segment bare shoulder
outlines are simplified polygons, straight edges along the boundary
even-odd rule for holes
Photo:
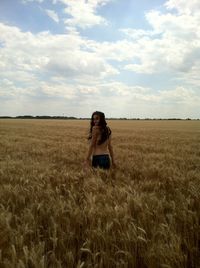
[[[110,127],[108,125],[107,127],[109,136],[110,136],[112,132]]]
[[[96,130],[100,130],[100,126],[94,126],[93,125],[92,130],[98,131]]]
[[[92,129],[92,133],[97,134],[100,132],[100,127],[98,126],[93,126]]]

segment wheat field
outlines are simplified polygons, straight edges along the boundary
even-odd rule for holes
[[[193,268],[200,267],[200,149],[200,121],[181,121],[110,120],[106,121],[112,130],[112,141],[117,167],[107,172],[99,169],[95,171],[84,169],[83,163],[87,153],[88,145],[86,138],[89,127],[89,120],[44,120],[0,119],[0,267],[15,267],[19,268],[30,267],[40,268],[44,267],[91,268],[99,267],[164,268]]]

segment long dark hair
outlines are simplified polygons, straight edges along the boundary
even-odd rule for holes
[[[92,138],[92,128],[94,125],[93,119],[94,115],[98,115],[100,118],[99,124],[101,132],[101,138],[98,142],[98,145],[102,144],[104,142],[108,139],[111,134],[111,129],[108,127],[106,122],[104,113],[99,111],[95,111],[95,113],[94,111],[91,117],[90,125],[90,129],[89,133],[88,140]]]

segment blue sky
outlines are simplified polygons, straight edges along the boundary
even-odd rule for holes
[[[115,0],[9,0],[0,2],[0,115],[63,115],[67,116],[88,117],[94,110],[101,110],[109,117],[169,118],[173,117],[186,118],[200,118],[200,94],[199,90],[200,56],[200,3],[196,0],[187,1],[183,0],[157,0],[153,1]]]

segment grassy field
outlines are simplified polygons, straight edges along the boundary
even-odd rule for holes
[[[200,121],[107,121],[113,132],[113,148],[118,167],[107,172],[99,169],[95,172],[83,170],[83,162],[87,153],[88,145],[86,138],[89,127],[89,121],[71,120],[5,120],[1,119],[0,125],[0,267],[33,267],[37,268],[44,267],[80,267],[94,267],[168,268],[172,267],[181,268],[193,268],[200,267],[200,149]]]

